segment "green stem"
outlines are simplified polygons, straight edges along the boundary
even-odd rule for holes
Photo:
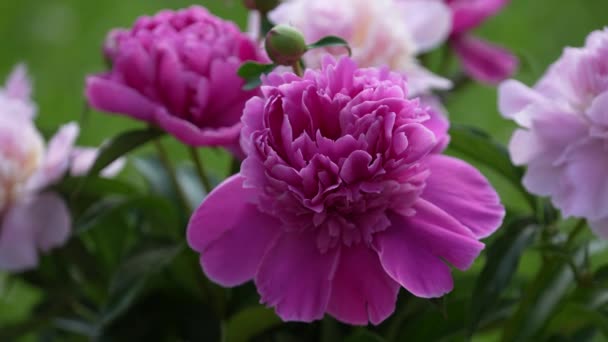
[[[194,208],[190,208],[189,203],[185,194],[183,190],[178,181],[177,175],[173,166],[169,158],[166,150],[162,144],[159,139],[154,139],[154,145],[161,162],[165,168],[170,178],[170,180],[184,209],[188,210],[192,210]]]
[[[577,223],[576,225],[570,233],[567,240],[566,245],[568,247],[572,246],[572,245],[576,239],[576,238],[584,229],[586,225],[586,220],[584,219],[580,219]]]
[[[292,65],[292,68],[295,74],[301,77],[303,76],[303,70],[300,61],[298,61]]]
[[[212,185],[205,171],[202,161],[198,152],[194,147],[189,147],[189,151],[191,158],[194,163],[197,174],[200,180],[203,185],[205,192],[208,193],[213,189]]]

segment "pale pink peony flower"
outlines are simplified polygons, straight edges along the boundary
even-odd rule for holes
[[[411,95],[427,92],[431,89],[447,89],[452,85],[449,81],[431,73],[418,64],[416,56],[438,46],[447,39],[451,25],[451,15],[448,7],[438,0],[286,0],[268,15],[274,24],[286,24],[294,26],[303,32],[307,42],[311,43],[329,35],[339,36],[347,41],[352,48],[354,60],[363,67],[380,66],[386,65],[393,70],[403,72],[407,75]],[[322,58],[328,51],[337,54],[345,54],[343,47],[342,48],[316,49],[309,52],[303,57],[308,68],[320,68]],[[252,14],[250,27],[254,30],[258,19],[257,14]]]
[[[272,73],[264,79],[261,96],[247,102],[243,117],[242,146],[247,155],[240,173],[224,181],[207,197],[191,218],[188,229],[189,245],[201,254],[201,266],[209,278],[224,286],[235,286],[253,279],[264,303],[275,308],[283,320],[306,321],[321,319],[326,312],[343,322],[351,324],[379,324],[394,311],[400,286],[420,297],[440,297],[454,288],[449,264],[463,271],[469,267],[484,247],[478,240],[493,233],[500,226],[504,210],[494,189],[477,170],[465,162],[439,154],[446,140],[448,122],[415,99],[408,99],[407,87],[402,76],[385,68],[358,69],[354,60],[345,57],[336,62],[328,55],[320,70],[307,70],[302,78],[290,73]]]
[[[75,150],[73,145],[80,128],[73,122],[62,127],[46,146],[42,137],[34,125],[32,120],[35,115],[35,106],[30,99],[31,86],[23,66],[18,66],[9,78],[6,87],[0,90],[0,271],[23,271],[37,266],[39,252],[44,253],[65,243],[70,234],[71,217],[66,204],[59,195],[45,189],[60,180],[68,170]]]
[[[87,81],[86,94],[91,105],[98,109],[128,116],[157,125],[187,145],[196,146],[223,146],[238,150],[238,138],[241,126],[240,119],[245,102],[259,91],[242,91],[244,81],[236,73],[242,62],[249,60],[261,61],[261,54],[255,42],[239,30],[236,24],[215,17],[202,7],[194,6],[187,9],[175,11],[164,10],[151,17],[140,17],[131,29],[116,29],[109,34],[104,50],[107,58],[113,65],[112,70],[105,74],[89,77]]]
[[[591,33],[584,48],[567,48],[559,60],[551,66],[547,72],[532,89],[514,80],[505,81],[499,88],[499,107],[504,116],[517,122],[522,127],[513,134],[509,147],[512,160],[515,164],[528,166],[522,182],[529,192],[542,196],[549,196],[554,204],[566,216],[585,217],[594,231],[599,237],[608,238],[608,178],[605,173],[608,168],[608,28]]]
[[[449,5],[453,15],[452,32],[450,36],[450,43],[459,57],[467,74],[478,81],[490,84],[496,84],[513,75],[518,65],[518,59],[508,50],[468,34],[487,19],[497,14],[511,0],[443,0]]]

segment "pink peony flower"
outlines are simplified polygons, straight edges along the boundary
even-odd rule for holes
[[[504,116],[517,122],[522,127],[513,134],[509,147],[512,160],[515,164],[529,166],[522,182],[529,192],[542,196],[549,196],[554,204],[566,216],[585,217],[597,235],[608,239],[608,179],[605,174],[608,167],[608,28],[591,33],[584,48],[567,48],[559,60],[551,66],[547,72],[532,89],[514,80],[505,81],[499,88],[499,107]]]
[[[225,21],[212,15],[205,8],[195,6],[178,11],[162,11],[152,17],[140,17],[131,30],[118,29],[111,32],[104,47],[105,55],[113,64],[112,71],[87,78],[86,94],[91,105],[97,109],[129,116],[159,126],[187,145],[196,146],[224,146],[238,150],[238,138],[241,126],[240,119],[245,102],[259,92],[241,90],[244,82],[237,74],[238,67],[246,60],[262,60],[255,42],[240,31],[234,23]]]
[[[45,189],[60,180],[68,170],[75,150],[73,146],[79,130],[75,123],[64,125],[46,146],[42,137],[34,125],[32,120],[35,115],[35,106],[30,99],[31,86],[23,66],[18,66],[9,78],[6,87],[0,90],[0,271],[23,271],[37,266],[39,252],[46,252],[64,244],[69,237],[71,221],[70,214],[64,201],[59,195]]]
[[[518,65],[518,59],[510,51],[467,34],[486,20],[500,11],[511,0],[445,0],[452,10],[453,15],[452,32],[450,36],[450,43],[461,60],[466,74],[479,81],[490,84],[496,84],[513,75]]]
[[[348,324],[379,324],[394,311],[398,291],[401,286],[419,297],[439,297],[453,288],[449,265],[465,271],[484,247],[478,240],[493,233],[500,225],[504,212],[496,192],[477,170],[463,161],[438,154],[442,148],[436,148],[446,137],[447,123],[416,99],[408,100],[407,86],[402,76],[385,68],[358,69],[354,61],[346,57],[337,62],[327,56],[320,70],[307,70],[302,78],[290,73],[271,73],[265,78],[262,88],[263,95],[249,100],[244,111],[241,144],[247,155],[240,173],[226,180],[207,197],[191,218],[188,229],[188,240],[191,247],[200,253],[202,269],[214,281],[224,286],[235,286],[253,279],[264,303],[275,308],[283,320],[310,321],[322,318],[325,312]]]
[[[353,51],[353,58],[361,67],[381,66],[385,65],[396,71],[403,72],[407,75],[412,95],[426,92],[432,88],[447,89],[452,85],[449,81],[433,74],[418,64],[416,56],[438,46],[448,38],[451,24],[451,15],[448,7],[438,0],[287,0],[269,13],[269,18],[276,24],[286,24],[294,26],[303,32],[307,42],[311,43],[329,35],[336,35],[348,41]],[[308,68],[319,68],[323,57],[328,51],[337,54],[344,54],[344,48],[333,48],[329,49],[316,49],[309,52],[303,57]],[[253,14],[251,28],[256,29],[258,18]]]

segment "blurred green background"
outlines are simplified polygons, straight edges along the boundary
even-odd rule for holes
[[[130,26],[137,16],[151,14],[163,8],[177,8],[192,5],[193,2],[182,0],[100,0],[94,1],[72,0],[1,0],[0,5],[0,78],[4,77],[16,63],[23,62],[27,64],[34,79],[35,99],[39,106],[38,126],[46,132],[52,132],[62,123],[79,120],[84,105],[83,88],[85,75],[103,70],[104,66],[100,48],[106,34],[111,28]],[[498,16],[487,21],[478,31],[478,35],[509,48],[522,58],[519,73],[514,77],[529,84],[538,78],[550,63],[558,57],[565,46],[581,46],[587,34],[608,24],[608,0],[513,0],[510,6]],[[449,97],[446,104],[453,122],[471,124],[487,131],[501,142],[507,142],[514,126],[499,116],[496,107],[496,88],[479,85],[470,85],[459,91],[458,96]],[[119,132],[144,125],[122,117],[93,112],[82,125],[79,145],[97,145]],[[226,1],[210,0],[194,2],[206,6],[217,15],[237,21],[242,28],[246,26],[246,13],[238,0]],[[20,308],[27,309],[26,302],[35,300],[36,294],[23,289],[23,294],[12,293],[10,297],[3,297],[3,284],[0,276],[0,322],[3,316],[19,314]],[[228,159],[214,151],[204,151],[204,157],[217,176],[222,176]],[[510,189],[494,176],[489,177],[497,184],[508,206],[519,207],[519,199],[510,193]],[[535,259],[530,257],[524,260],[523,273],[529,275],[534,269]],[[184,150],[167,138],[175,159],[185,154]],[[471,281],[472,272],[467,278],[461,274],[461,281]],[[132,170],[122,177],[134,176]]]

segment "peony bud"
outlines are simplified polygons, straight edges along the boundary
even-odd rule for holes
[[[279,5],[280,1],[281,0],[243,0],[243,2],[244,6],[250,10],[256,10],[263,14],[265,14],[269,12]]]
[[[307,46],[303,36],[299,31],[292,27],[284,25],[278,25],[271,29],[266,36],[265,47],[267,53],[270,59],[278,65],[291,66],[298,62],[307,50]]]

